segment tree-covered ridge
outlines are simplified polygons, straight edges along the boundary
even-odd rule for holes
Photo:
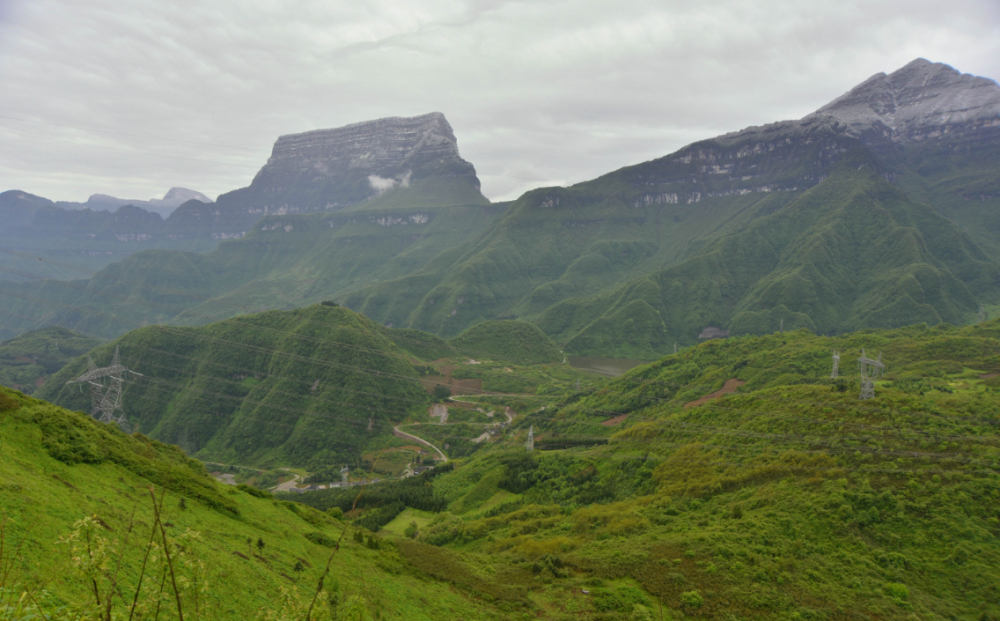
[[[313,621],[462,618],[495,620],[501,616],[416,569],[391,545],[356,537],[361,531],[311,508],[273,500],[257,490],[220,485],[205,473],[203,466],[177,449],[139,435],[131,437],[87,417],[0,387],[0,531],[4,545],[0,547],[0,609],[5,620],[91,621],[136,618],[179,619],[198,620],[303,619],[314,597]],[[157,500],[154,511],[151,488]]]
[[[982,302],[995,300],[1000,290],[1000,271],[972,240],[928,206],[917,203],[883,178],[884,170],[862,147],[856,147],[853,157],[846,159],[834,174],[777,212],[754,221],[746,230],[721,239],[682,264],[629,282],[615,291],[596,298],[570,300],[549,308],[538,320],[539,326],[572,352],[645,357],[669,352],[675,344],[694,344],[707,327],[725,328],[732,334],[759,334],[801,327],[827,334],[870,328],[886,328],[916,323],[966,323]]]
[[[287,309],[344,296],[346,292],[370,282],[395,279],[414,272],[446,250],[460,244],[481,231],[501,214],[503,207],[479,203],[454,205],[444,195],[415,193],[388,196],[358,212],[295,214],[262,217],[241,239],[226,241],[213,251],[202,254],[154,250],[138,252],[97,272],[91,278],[71,281],[0,282],[0,336],[14,336],[25,331],[54,324],[109,338],[152,323],[201,325],[245,313],[275,308]]]
[[[26,333],[14,338],[0,343],[0,384],[31,395],[47,377],[57,372],[71,360],[98,346],[101,341],[60,327],[51,327]]]
[[[322,464],[355,461],[370,439],[391,433],[392,424],[430,402],[408,357],[385,334],[388,330],[342,307],[316,305],[294,311],[275,311],[239,317],[197,328],[154,326],[138,329],[90,353],[98,365],[105,364],[118,347],[125,365],[143,376],[129,377],[123,394],[133,428],[159,439],[176,444],[198,457],[225,463],[258,464]],[[76,386],[65,383],[86,370],[86,361],[80,358],[52,377],[38,395],[68,407],[90,411],[90,395]]]

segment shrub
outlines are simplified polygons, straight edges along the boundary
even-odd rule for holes
[[[909,590],[905,585],[898,583],[888,583],[885,587],[885,592],[891,597],[899,601],[906,601],[909,596]]]
[[[306,539],[316,544],[324,547],[333,548],[336,546],[336,541],[328,537],[324,534],[320,532],[309,532],[304,535]]]
[[[443,401],[451,397],[451,390],[448,386],[440,384],[436,384],[433,389],[432,395],[436,401]]]
[[[260,498],[266,499],[271,497],[270,493],[264,490],[258,489],[254,487],[241,483],[236,488],[241,491],[255,497]]]
[[[681,593],[680,598],[682,605],[686,607],[696,608],[701,606],[704,602],[704,599],[698,591],[689,591]]]
[[[20,407],[19,401],[14,398],[6,393],[0,392],[0,412],[16,409]]]

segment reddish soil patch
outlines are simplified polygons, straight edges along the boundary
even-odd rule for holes
[[[475,394],[480,394],[482,391],[482,379],[453,379],[451,383],[452,395]]]
[[[725,394],[730,394],[736,392],[737,388],[745,384],[746,382],[733,378],[726,381],[721,389],[708,395],[706,395],[692,402],[685,404],[684,408],[699,406],[711,400],[716,399]]]
[[[429,395],[433,393],[434,386],[438,384],[447,384],[450,378],[442,375],[428,375],[419,380]]]
[[[628,414],[623,414],[605,421],[600,424],[603,426],[613,426],[625,420],[628,416]]]
[[[994,378],[1000,376],[1000,373],[989,373],[985,374],[981,374],[979,377],[981,379],[989,379]]]

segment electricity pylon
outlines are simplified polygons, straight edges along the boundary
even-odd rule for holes
[[[345,464],[340,470],[341,477],[344,484],[348,483],[349,475],[349,470],[347,465]]]
[[[831,379],[837,379],[839,372],[839,365],[840,357],[839,352],[835,350],[833,353],[833,364],[831,376],[830,375]]]
[[[92,403],[92,416],[101,422],[106,423],[115,422],[127,435],[132,433],[122,405],[122,387],[128,373],[140,374],[129,370],[119,363],[119,349],[116,347],[111,366],[99,368],[88,355],[88,371],[77,378],[67,383],[87,383],[91,385]],[[110,385],[105,386],[102,380],[106,377],[110,378]]]
[[[533,425],[529,429],[528,440],[527,438],[526,447],[529,452],[533,451],[534,446]]]
[[[862,382],[862,387],[859,399],[864,400],[870,399],[874,397],[874,381],[884,373],[884,365],[881,361],[881,352],[875,360],[867,357],[863,348],[861,357],[857,360]]]

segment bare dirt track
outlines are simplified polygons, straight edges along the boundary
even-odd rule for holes
[[[726,381],[721,389],[710,394],[702,397],[694,401],[685,404],[684,408],[699,406],[711,400],[716,399],[725,394],[735,393],[738,388],[747,382],[733,378]]]

